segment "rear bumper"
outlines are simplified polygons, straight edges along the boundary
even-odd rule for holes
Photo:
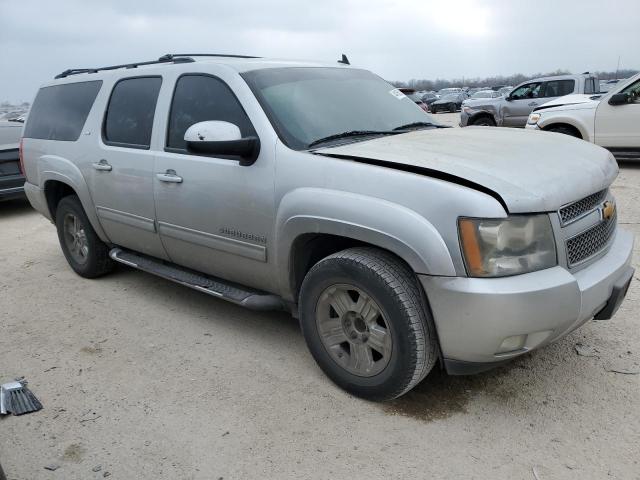
[[[619,228],[614,241],[605,255],[588,267],[573,273],[559,266],[537,272],[510,277],[490,279],[455,277],[419,276],[429,300],[437,329],[445,365],[450,373],[471,373],[484,370],[561,338],[596,316],[600,318],[611,317],[624,298],[633,270],[630,266],[634,235]]]
[[[52,220],[49,210],[44,190],[35,185],[25,181],[24,186],[24,191],[27,197],[33,208],[47,218],[47,219]]]

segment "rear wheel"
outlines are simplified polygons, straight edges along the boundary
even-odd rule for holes
[[[59,203],[56,210],[56,225],[61,248],[71,268],[79,275],[86,278],[95,278],[110,272],[113,268],[114,263],[109,256],[109,247],[102,242],[93,229],[77,196],[71,195],[62,199]]]
[[[310,351],[321,368],[336,384],[354,395],[372,400],[388,400],[406,393],[424,378],[437,360],[437,346],[434,326],[415,275],[406,264],[388,252],[370,248],[352,248],[327,257],[316,264],[305,277],[300,294],[300,314],[302,331]]]
[[[553,126],[549,128],[545,129],[547,131],[564,134],[578,138],[582,138],[580,134],[575,128],[563,125],[556,125],[558,126]]]
[[[454,105],[453,103],[451,104],[449,109],[451,113],[455,113],[457,111],[457,107],[455,103]]]

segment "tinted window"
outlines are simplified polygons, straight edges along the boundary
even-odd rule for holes
[[[32,106],[24,132],[25,137],[41,139],[65,141],[76,141],[79,137],[88,115],[102,84],[102,81],[90,81],[45,87],[40,89]]]
[[[545,83],[544,97],[557,97],[567,95],[573,93],[575,84],[575,80],[556,80],[554,81],[550,81]]]
[[[113,89],[105,117],[104,126],[104,142],[119,145],[141,147],[149,147],[150,143],[155,109],[161,82],[161,77],[142,77],[122,80],[117,83]]]
[[[636,103],[640,103],[640,80],[633,83],[624,89],[621,93],[625,93],[629,95],[630,99],[631,102]]]
[[[255,132],[247,116],[239,102],[228,86],[220,80],[211,76],[197,75],[186,75],[179,78],[177,82],[171,107],[168,132],[166,146],[171,148],[186,149],[186,144],[184,140],[184,134],[189,127],[199,122],[212,120],[227,121],[238,126],[243,137],[254,136]]]

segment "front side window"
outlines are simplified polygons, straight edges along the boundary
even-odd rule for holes
[[[25,137],[38,139],[64,141],[76,141],[79,137],[97,95],[102,85],[102,80],[71,83],[44,87],[39,90],[28,117],[24,132]]]
[[[300,67],[296,68],[268,68],[241,73],[243,77],[267,114],[280,138],[288,147],[298,150],[305,149],[318,140],[335,135],[356,131],[392,131],[396,128],[413,124],[433,123],[433,119],[410,99],[381,78],[365,70],[324,67]]]
[[[160,77],[139,77],[121,80],[114,86],[105,115],[103,135],[104,142],[111,145],[139,148],[149,148],[151,139],[153,122],[157,99],[162,81]]]
[[[512,92],[511,96],[514,100],[534,98],[538,98],[540,91],[541,83],[538,82],[534,83],[526,84],[516,89]]]
[[[575,80],[568,79],[570,80],[556,80],[545,82],[544,94],[542,95],[545,97],[558,97],[568,95],[574,92],[575,84]]]
[[[166,147],[173,149],[186,150],[185,133],[190,126],[200,122],[213,120],[230,122],[238,126],[243,137],[255,136],[255,131],[246,113],[229,87],[221,80],[212,76],[196,74],[189,74],[179,78],[176,85],[170,111]]]
[[[629,95],[630,97],[630,101],[634,103],[640,103],[640,80],[638,80],[630,85],[624,89],[621,93],[625,93]]]

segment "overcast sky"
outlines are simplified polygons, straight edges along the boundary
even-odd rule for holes
[[[288,58],[334,61],[344,52],[354,64],[374,71],[389,80],[397,80],[471,77],[518,73],[530,74],[563,68],[579,73],[588,70],[615,70],[619,55],[622,68],[640,69],[640,0],[334,0],[193,0],[181,2],[170,0],[0,0],[0,100],[31,101],[39,85],[64,69],[96,66],[153,59],[168,52],[182,53],[217,52]]]

